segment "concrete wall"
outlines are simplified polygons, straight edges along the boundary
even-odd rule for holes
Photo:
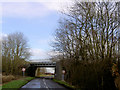
[[[58,62],[60,61],[56,62],[55,75],[55,79],[62,80],[62,67],[60,62]]]

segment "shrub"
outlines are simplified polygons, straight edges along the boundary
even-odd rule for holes
[[[7,75],[9,76],[2,76],[2,83],[9,82],[12,80],[15,80],[15,76],[11,75]]]
[[[76,86],[77,88],[81,88],[83,90],[112,90],[116,89],[115,86],[114,81],[114,77],[113,79],[111,69],[112,65],[111,61],[106,60],[102,61],[103,60],[99,61],[95,61],[91,62],[85,61],[78,61],[77,63],[75,62],[71,63],[71,66],[69,70],[70,71],[68,74],[68,71],[66,75],[69,75],[70,76],[69,78],[69,82]],[[70,72],[70,75],[69,74]]]
[[[116,86],[118,90],[120,90],[120,76],[118,76],[115,80],[115,86]]]

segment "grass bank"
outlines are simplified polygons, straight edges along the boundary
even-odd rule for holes
[[[60,84],[61,85],[62,85],[67,88],[71,89],[75,89],[75,87],[64,81],[53,79],[53,81]]]
[[[21,87],[33,79],[35,78],[33,77],[26,77],[18,80],[14,80],[3,85],[2,86],[3,89],[8,88],[6,89],[13,88],[20,88]]]

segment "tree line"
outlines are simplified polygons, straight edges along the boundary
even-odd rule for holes
[[[113,90],[115,89],[114,78],[112,74],[112,67],[113,63],[118,63],[118,40],[119,42],[118,34],[118,24],[119,26],[118,19],[118,3],[116,2],[81,2],[78,0],[74,0],[74,5],[67,9],[67,12],[62,12],[65,16],[59,22],[59,27],[56,29],[55,34],[55,41],[53,45],[54,50],[59,52],[58,58],[60,59],[63,66],[66,71],[66,81],[67,81],[72,84],[79,88],[81,88],[84,90],[89,89],[96,90],[107,90],[105,89]]]
[[[25,65],[29,64],[28,63],[28,62],[24,60],[27,60],[30,56],[30,54],[29,49],[30,49],[27,43],[27,39],[25,38],[24,34],[20,32],[16,32],[16,33],[9,34],[5,37],[2,38],[2,70],[3,74],[9,75],[10,74],[15,75],[13,74],[18,75],[22,75],[22,70],[21,72],[22,67],[26,67]]]

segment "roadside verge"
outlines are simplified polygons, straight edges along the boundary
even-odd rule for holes
[[[33,79],[35,78],[33,77],[26,77],[18,80],[14,80],[3,85],[2,86],[2,90],[11,89],[12,90],[13,89],[17,89],[21,87],[26,84]]]
[[[53,79],[53,81],[69,89],[70,90],[75,90],[75,87],[71,85],[64,81]]]

